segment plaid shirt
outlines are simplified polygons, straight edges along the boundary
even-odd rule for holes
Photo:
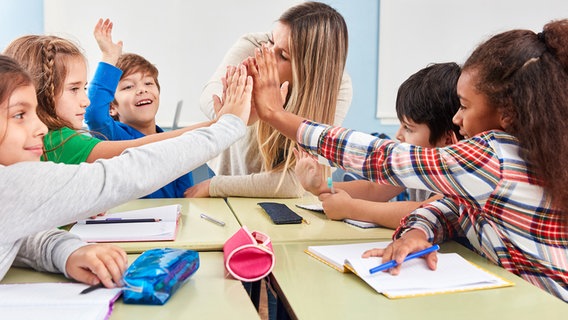
[[[519,141],[514,137],[501,131],[488,131],[454,145],[443,148],[422,148],[404,143],[400,144],[355,131],[305,121],[298,130],[297,137],[299,144],[310,153],[320,155],[343,168],[362,175],[372,180],[417,189],[425,189],[444,194],[446,198],[424,206],[406,217],[395,233],[395,238],[410,228],[422,228],[429,236],[429,241],[436,243],[459,236],[465,236],[480,254],[539,287],[568,302],[568,233],[559,211],[552,207],[550,197],[546,194],[534,172],[520,156]]]

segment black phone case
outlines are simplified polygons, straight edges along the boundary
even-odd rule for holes
[[[271,202],[261,202],[257,204],[262,207],[266,213],[270,216],[271,220],[276,224],[298,224],[302,222],[302,217],[297,214],[285,205],[286,204]]]

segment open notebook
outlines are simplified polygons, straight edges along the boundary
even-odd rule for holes
[[[434,272],[428,268],[424,259],[418,258],[404,262],[399,275],[393,276],[386,272],[379,272],[371,275],[368,270],[381,264],[383,259],[375,257],[365,259],[361,257],[362,253],[369,249],[386,247],[390,242],[372,242],[370,243],[363,243],[339,245],[311,246],[307,248],[306,253],[342,272],[352,271],[378,292],[390,298],[399,298],[444,293],[486,289],[510,286],[514,284],[498,277],[469,262],[456,253],[437,253],[438,259],[437,268]]]
[[[181,205],[169,205],[163,206],[108,214],[94,219],[89,219],[73,225],[69,231],[77,235],[86,242],[124,242],[147,241],[166,241],[175,240],[181,209]],[[94,224],[85,224],[85,222],[94,220],[98,221],[117,218],[124,219],[131,219],[150,218],[159,219],[159,222],[118,223]]]
[[[80,294],[88,285],[77,283],[26,283],[24,284],[6,284],[0,285],[0,314],[2,319],[11,319],[74,320],[78,319],[87,320],[97,320],[108,319],[113,309],[114,301],[120,296],[121,288],[105,289],[99,289],[86,294]]]
[[[379,225],[369,222],[351,219],[344,219],[343,222],[362,228],[366,229],[369,228],[375,228],[380,227]],[[315,204],[296,204],[297,207],[311,211],[323,213],[324,211],[322,206],[320,202]]]

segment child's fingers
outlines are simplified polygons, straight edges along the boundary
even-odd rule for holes
[[[252,103],[252,93],[254,80],[253,80],[252,76],[247,76],[244,90],[244,98]]]
[[[101,19],[100,18],[95,26],[93,33],[95,37],[95,38],[99,39],[98,38],[102,33],[102,26],[103,20]]]
[[[89,266],[88,266],[92,274],[96,275],[100,283],[102,283],[106,288],[111,288],[115,287],[111,273],[109,273],[105,264],[102,260],[98,259],[93,259],[95,260],[90,261]],[[78,275],[82,275],[84,270],[80,270],[76,272],[75,278],[77,279]],[[92,283],[94,282],[88,282],[93,284],[97,284],[98,282]]]
[[[101,282],[98,276],[91,271],[86,269],[78,268],[73,272],[73,279],[74,279],[79,282],[84,283],[91,285],[96,285],[100,283],[102,283]]]
[[[225,76],[221,78],[222,86],[223,87],[222,92],[222,96],[217,98],[221,98],[220,99],[221,108],[224,103],[226,95],[227,83],[226,78],[226,74]],[[216,114],[218,111],[220,110],[216,110]]]
[[[247,70],[248,74],[254,78],[258,77],[258,68],[256,64],[255,58],[251,57],[250,57],[245,61],[247,61],[246,66],[247,64]]]
[[[237,94],[237,98],[241,100],[246,93],[246,91],[247,77],[248,79],[246,67],[244,65],[240,65],[239,70],[240,71],[238,81]]]
[[[438,258],[437,257],[437,253],[435,252],[431,252],[433,253],[428,254],[425,258],[427,265],[431,270],[436,270]]]
[[[226,89],[231,91],[227,93],[227,98],[229,103],[234,103],[241,100],[245,89],[246,81],[246,69],[244,65],[240,65],[235,68],[235,72],[232,74],[230,83]]]
[[[108,35],[112,29],[113,24],[108,18],[104,20],[102,27],[102,29],[106,36],[107,35]]]
[[[107,287],[115,287],[115,284],[120,285],[122,284],[122,276],[126,270],[127,266],[127,260],[125,252],[113,246],[105,246],[105,248],[100,248],[104,250],[97,255],[97,260],[93,261],[92,269],[102,283]]]
[[[231,97],[233,94],[234,88],[232,87],[233,81],[234,83],[234,78],[236,71],[236,67],[232,66],[229,66],[227,69],[226,82],[226,97]]]
[[[377,257],[383,257],[383,256],[385,253],[385,249],[374,248],[376,249],[371,249],[366,251],[362,254],[362,258]]]
[[[120,286],[122,285],[122,276],[127,268],[127,264],[125,261],[125,256],[127,255],[122,256],[120,252],[116,250],[112,250],[109,254],[104,256],[102,259],[109,274],[110,274],[112,281],[116,284]]]

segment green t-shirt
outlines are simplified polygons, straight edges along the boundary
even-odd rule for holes
[[[92,150],[101,140],[92,137],[78,132],[69,128],[65,127],[60,129],[48,132],[44,139],[44,143],[46,152],[46,156],[42,156],[42,160],[52,161],[52,162],[70,164],[78,164],[86,161]]]

